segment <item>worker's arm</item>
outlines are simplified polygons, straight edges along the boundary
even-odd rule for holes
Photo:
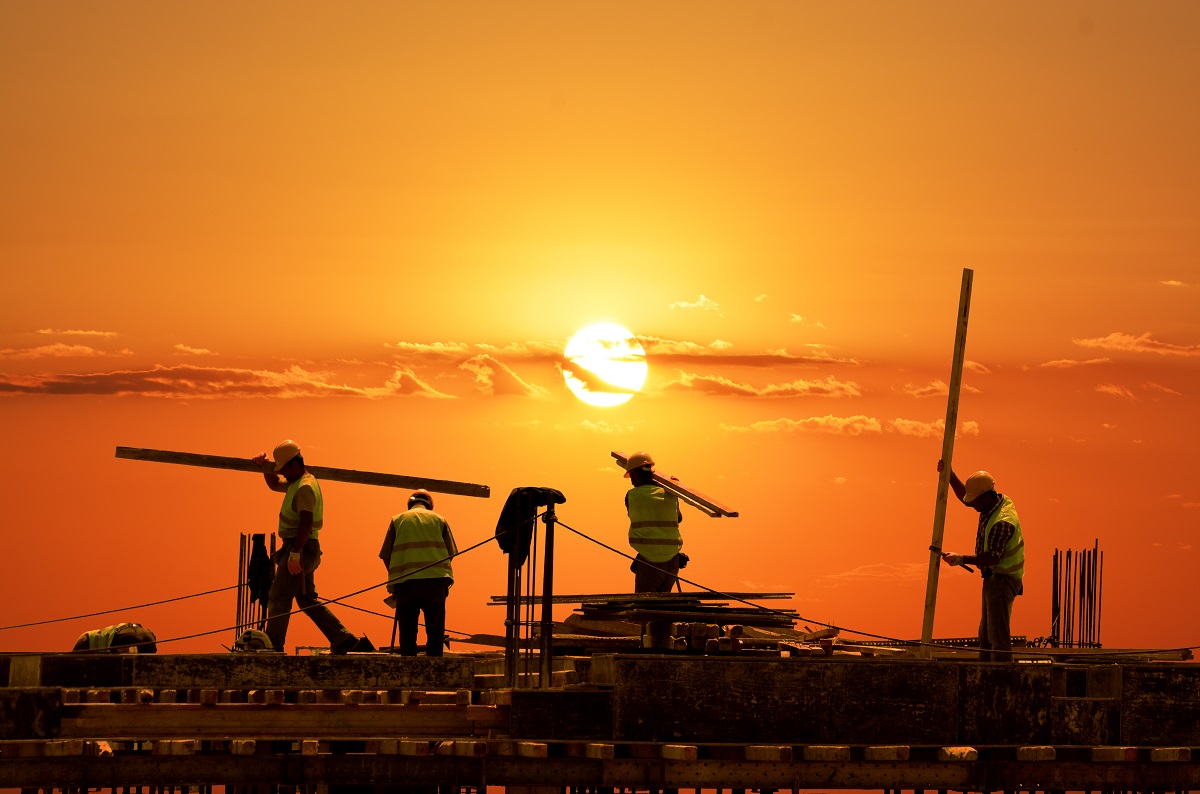
[[[942,553],[942,557],[950,566],[961,565],[976,565],[982,568],[992,567],[998,564],[1003,557],[1004,551],[1015,529],[1012,525],[1006,522],[998,521],[991,529],[989,540],[989,548],[980,554],[966,555],[947,553]]]
[[[458,555],[459,551],[448,522],[444,522],[443,529],[443,539],[450,556],[453,557]]]
[[[292,499],[292,508],[298,515],[298,526],[296,535],[293,539],[288,560],[288,571],[294,575],[299,575],[302,571],[301,556],[303,548],[311,533],[314,518],[315,500],[315,495],[311,487],[305,485],[298,489]]]
[[[273,463],[267,459],[266,453],[262,453],[252,458],[252,462],[259,467],[262,472],[265,481],[267,485],[271,490],[279,492],[286,492],[288,485],[286,481],[282,476],[275,472]]]
[[[393,523],[389,522],[385,537],[379,553],[379,557],[382,561],[386,570],[390,570],[390,562],[395,540],[395,527]]]
[[[962,501],[965,495],[965,485],[951,469],[949,479],[950,486],[959,500]],[[938,460],[937,469],[939,473],[943,470],[944,464],[942,460]]]

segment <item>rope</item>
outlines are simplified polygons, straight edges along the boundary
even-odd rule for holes
[[[119,612],[135,610],[189,599],[221,592],[239,587],[241,585],[233,585],[193,594],[127,607],[100,611],[79,615],[0,627],[0,631],[53,624]]]

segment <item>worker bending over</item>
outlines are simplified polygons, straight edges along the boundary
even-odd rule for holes
[[[952,567],[975,563],[983,576],[981,619],[979,629],[980,661],[1012,661],[1011,615],[1015,597],[1023,593],[1024,544],[1020,521],[1012,500],[996,491],[994,478],[987,471],[979,471],[969,476],[964,484],[951,469],[949,482],[956,496],[966,505],[979,513],[974,555],[941,553],[942,560]],[[943,469],[943,461],[939,460],[937,468],[940,473]]]
[[[140,624],[127,622],[113,625],[100,629],[85,632],[78,637],[72,651],[104,651],[150,654],[157,652],[156,637],[154,633]]]
[[[387,588],[393,595],[387,602],[394,601],[396,622],[399,627],[399,647],[402,656],[417,656],[417,632],[420,615],[424,613],[426,640],[426,656],[442,657],[445,632],[446,599],[454,580],[451,559],[459,553],[448,522],[439,514],[433,511],[433,497],[423,488],[412,493],[408,500],[408,510],[392,517],[379,556],[389,573]]]
[[[646,452],[637,452],[627,459],[625,477],[630,479],[633,486],[625,495],[625,504],[630,522],[628,543],[638,553],[632,567],[635,573],[635,592],[670,592],[677,582],[682,559],[681,551],[683,542],[679,528],[682,517],[677,497],[653,481],[653,459]]]
[[[273,559],[277,567],[268,597],[266,631],[276,651],[284,651],[293,600],[313,621],[329,642],[332,654],[344,654],[355,648],[359,641],[318,598],[313,574],[321,562],[322,554],[318,538],[323,526],[323,498],[317,478],[307,472],[299,445],[289,439],[275,446],[272,463],[263,452],[252,460],[259,466],[270,489],[284,494],[279,514],[278,534],[283,542]]]

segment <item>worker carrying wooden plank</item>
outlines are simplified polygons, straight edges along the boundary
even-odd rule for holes
[[[629,531],[629,544],[638,553],[632,567],[635,574],[635,592],[669,592],[677,585],[679,568],[686,566],[687,557],[682,552],[683,542],[679,527],[682,517],[678,497],[654,481],[654,461],[647,452],[637,452],[627,459],[625,477],[630,479],[633,486],[625,495],[625,504],[630,522]]]
[[[272,558],[277,567],[268,598],[266,632],[276,651],[284,651],[293,600],[313,621],[329,642],[332,654],[345,654],[357,646],[359,641],[317,596],[314,574],[321,561],[319,535],[323,528],[323,498],[318,480],[306,469],[299,444],[288,438],[276,446],[271,461],[264,452],[251,459],[260,469],[269,488],[284,495],[279,514],[278,534],[284,542]]]
[[[1015,597],[1023,593],[1024,543],[1020,521],[1011,498],[996,491],[995,479],[987,471],[978,471],[963,481],[951,470],[949,478],[950,486],[961,502],[979,513],[974,555],[941,552],[942,561],[951,566],[962,566],[968,563],[979,565],[983,581],[981,619],[979,629],[980,661],[1012,661],[1011,614]],[[945,466],[940,459],[936,467],[940,473]]]

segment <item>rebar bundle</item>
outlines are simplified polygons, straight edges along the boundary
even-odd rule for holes
[[[1100,634],[1102,594],[1103,554],[1099,549],[1097,540],[1093,548],[1079,551],[1055,549],[1053,561],[1052,616],[1050,641],[1052,647],[1101,647]]]

